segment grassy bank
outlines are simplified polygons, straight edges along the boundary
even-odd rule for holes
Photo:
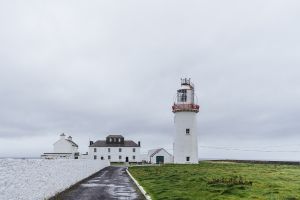
[[[195,165],[171,165],[139,167],[130,167],[129,170],[154,200],[181,199],[189,199],[193,200],[197,199],[206,200],[212,199],[217,200],[249,199],[292,200],[300,199],[300,166],[272,164],[256,164],[217,162],[202,162],[201,164]]]

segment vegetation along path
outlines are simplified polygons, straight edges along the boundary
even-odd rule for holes
[[[102,170],[94,176],[86,180],[53,198],[53,199],[58,200],[115,200],[143,200],[145,199],[134,183],[131,179],[126,172],[126,167],[121,167],[111,166]]]
[[[206,161],[199,164],[191,165],[169,165],[141,167],[130,167],[129,171],[143,187],[153,200],[229,200],[245,199],[268,200],[300,200],[300,165],[266,164],[241,163],[229,162],[210,162]]]

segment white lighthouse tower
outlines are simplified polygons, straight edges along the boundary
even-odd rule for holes
[[[196,120],[196,116],[199,111],[199,105],[195,104],[195,99],[194,86],[189,79],[185,78],[181,80],[181,87],[177,91],[177,97],[172,108],[173,113],[175,114],[174,118],[175,128],[176,130],[174,144],[174,163],[198,163],[198,148],[197,133]]]

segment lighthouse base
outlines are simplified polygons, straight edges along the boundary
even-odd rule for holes
[[[196,117],[196,113],[194,112],[176,112],[174,118],[175,128],[176,130],[174,142],[174,163],[183,164],[197,164],[198,162],[198,143],[197,136]]]

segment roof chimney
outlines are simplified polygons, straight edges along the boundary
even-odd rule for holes
[[[90,141],[90,145],[91,145],[95,142],[92,141]]]
[[[65,139],[65,134],[63,132],[60,136],[60,139]]]
[[[139,148],[141,145],[139,140],[138,143]]]
[[[68,140],[72,141],[72,137],[70,136],[69,135]]]

